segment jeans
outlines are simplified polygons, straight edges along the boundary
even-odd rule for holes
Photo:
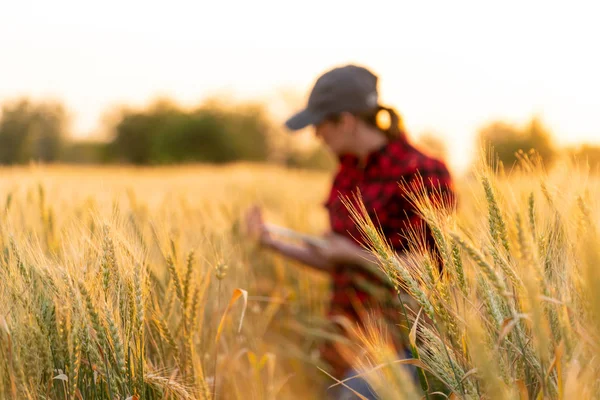
[[[375,393],[366,380],[361,377],[356,377],[345,382],[345,385],[349,387],[369,400],[379,400]],[[332,395],[332,400],[351,400],[358,399],[355,393],[354,393],[346,387],[342,385],[338,385]],[[418,379],[416,367],[409,365],[405,365],[413,380],[413,383],[417,383]],[[409,359],[414,357],[408,349],[398,355],[398,359]],[[343,380],[353,377],[361,373],[355,370],[350,370],[344,374]]]

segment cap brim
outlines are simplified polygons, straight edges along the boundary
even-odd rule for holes
[[[285,124],[287,128],[293,131],[297,131],[305,128],[311,125],[314,125],[320,122],[321,116],[318,115],[307,109],[305,109],[297,113],[287,120]]]

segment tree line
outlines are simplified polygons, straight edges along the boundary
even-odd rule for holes
[[[295,145],[293,135],[285,135],[279,126],[272,121],[263,105],[252,103],[229,105],[215,101],[208,101],[193,109],[185,109],[167,100],[158,100],[143,109],[121,108],[112,111],[108,124],[108,133],[105,141],[75,141],[70,136],[70,117],[66,108],[58,101],[32,101],[28,99],[20,99],[2,104],[0,118],[0,165],[22,164],[32,161],[47,163],[123,163],[139,165],[157,165],[200,162],[217,164],[240,161],[269,162],[304,168],[332,168],[334,159],[322,148],[303,150]],[[596,168],[600,167],[600,146],[589,145],[567,148],[558,147],[551,133],[537,117],[524,126],[520,126],[501,121],[494,121],[481,128],[477,135],[477,149],[492,148],[496,159],[509,168],[518,161],[519,153],[534,150],[545,165],[549,166],[561,155],[569,155]],[[443,144],[437,143],[435,138],[428,137],[421,143],[426,147],[436,150],[438,155],[443,157]]]
[[[239,161],[262,162],[276,162],[295,167],[326,168],[334,162],[322,149],[303,151],[294,145],[292,135],[282,135],[278,126],[272,122],[264,106],[260,104],[250,103],[230,105],[211,100],[191,109],[185,109],[168,100],[160,99],[143,109],[120,107],[111,111],[108,118],[108,127],[105,140],[88,141],[74,140],[70,134],[70,117],[67,110],[61,103],[54,101],[35,102],[28,99],[19,99],[2,105],[0,113],[0,165],[24,164],[33,161],[47,163],[121,163],[139,165],[159,165],[181,163],[225,163]]]

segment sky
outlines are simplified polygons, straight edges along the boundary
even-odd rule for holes
[[[377,73],[382,101],[396,108],[403,116],[411,137],[433,131],[447,143],[452,167],[461,168],[469,162],[477,130],[486,123],[500,119],[521,125],[537,114],[553,132],[559,143],[600,142],[600,124],[597,117],[600,106],[600,53],[598,49],[600,5],[593,1],[412,1],[303,0],[299,1],[253,0],[186,1],[106,0],[101,2],[0,0],[0,103],[22,96],[61,99],[73,113],[73,133],[80,137],[96,133],[104,113],[113,106],[123,104],[142,106],[161,95],[170,97],[185,105],[197,104],[205,98],[225,93],[235,99],[260,99],[274,108],[282,92],[294,93],[303,102],[318,75],[335,66],[351,63],[362,64]],[[273,115],[282,123],[285,116],[280,112]]]

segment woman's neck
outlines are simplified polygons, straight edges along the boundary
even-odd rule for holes
[[[382,132],[376,129],[368,127],[358,137],[354,151],[355,153],[363,163],[369,155],[385,146],[389,140]]]

